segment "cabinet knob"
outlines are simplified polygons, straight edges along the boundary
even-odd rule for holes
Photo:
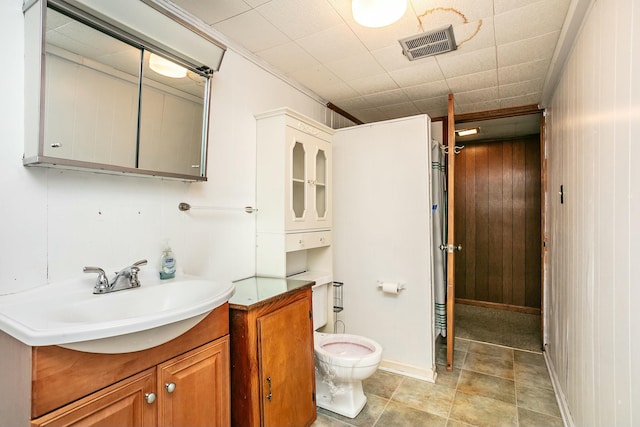
[[[156,394],[152,392],[150,393],[145,393],[144,397],[146,402],[149,404],[152,404],[156,399]]]
[[[266,397],[268,401],[271,401],[272,399],[272,385],[271,378],[270,376],[266,378],[266,380],[268,384],[268,394]]]
[[[173,393],[176,388],[176,384],[172,382],[171,383],[167,383],[166,382],[165,387],[168,393]]]
[[[304,240],[302,239],[299,240],[299,245],[302,246],[304,246]]]

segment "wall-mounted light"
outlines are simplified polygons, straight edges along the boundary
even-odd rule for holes
[[[476,128],[473,128],[458,130],[455,131],[457,135],[461,137],[466,136],[474,135],[479,133],[479,127],[474,127]]]
[[[401,18],[405,13],[407,9],[407,0],[352,0],[352,11],[354,19],[357,23],[363,26],[373,28],[383,27],[392,24]]]
[[[182,78],[186,77],[187,73],[187,69],[175,63],[153,53],[151,53],[149,59],[149,66],[151,70],[167,77],[176,78]]]

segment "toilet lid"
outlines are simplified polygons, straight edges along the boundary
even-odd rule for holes
[[[335,342],[330,342],[322,345],[321,347],[326,351],[334,355],[338,356],[359,357],[368,355],[372,353],[373,349],[358,343],[350,342],[344,342],[339,341]]]

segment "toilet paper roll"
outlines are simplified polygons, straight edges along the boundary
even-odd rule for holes
[[[398,283],[390,282],[383,282],[381,285],[384,293],[394,294],[398,294],[399,292],[399,288]]]

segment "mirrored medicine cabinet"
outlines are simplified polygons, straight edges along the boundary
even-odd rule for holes
[[[211,73],[219,67],[225,49],[209,40],[201,41],[203,37],[142,2],[130,2],[117,6],[125,0],[102,2],[94,0],[70,1],[42,0],[25,4],[25,49],[26,53],[25,94],[25,153],[23,164],[27,166],[47,166],[166,177],[192,181],[206,181],[207,137]],[[193,49],[195,39],[205,47],[201,56],[212,62],[208,64],[178,50],[180,45],[173,43],[170,24],[179,30],[174,39]],[[117,11],[119,7],[133,14],[143,15],[141,20],[124,24],[109,10],[98,11],[91,8],[92,2],[100,7],[106,3]],[[145,29],[127,25],[162,25],[164,41],[155,40]],[[130,10],[132,3],[137,4],[138,12]],[[206,50],[214,49],[214,57]]]

